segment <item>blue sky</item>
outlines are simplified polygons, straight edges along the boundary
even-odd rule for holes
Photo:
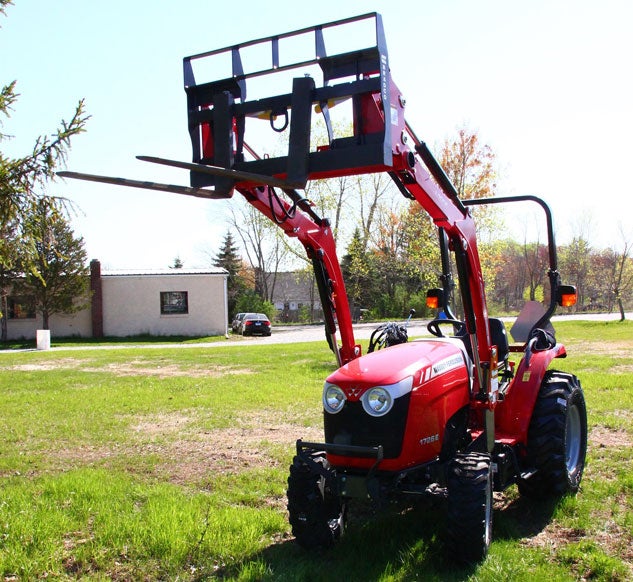
[[[398,2],[340,0],[334,3],[308,4],[286,1],[236,3],[196,0],[112,0],[103,3],[80,0],[16,0],[0,23],[0,84],[17,79],[20,98],[2,130],[16,137],[2,145],[4,153],[17,156],[28,152],[38,134],[53,132],[62,118],[69,119],[78,100],[84,97],[90,118],[86,133],[75,140],[66,166],[71,170],[188,185],[187,173],[136,161],[136,154],[154,155],[188,161],[191,157],[182,80],[182,57],[246,41],[376,10],[383,15],[393,79],[407,98],[407,120],[419,137],[430,144],[438,144],[465,122],[497,155],[502,177],[500,194],[537,194],[552,205],[560,242],[584,229],[598,247],[620,243],[619,223],[633,239],[633,194],[629,176],[633,150],[633,88],[631,60],[633,53],[633,3],[628,0],[535,0],[519,2],[512,0],[402,0]],[[191,268],[208,265],[227,229],[226,203],[68,180],[51,185],[51,192],[73,199],[79,211],[74,220],[75,230],[84,237],[90,258],[99,258],[107,268],[165,268],[178,256]],[[517,221],[517,233],[525,228]]]

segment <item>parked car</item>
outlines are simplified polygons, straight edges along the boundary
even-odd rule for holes
[[[234,333],[238,332],[240,324],[246,314],[246,313],[241,312],[236,314],[235,315],[231,324],[231,328]]]
[[[271,336],[271,325],[270,321],[266,315],[261,313],[246,313],[239,325],[238,329],[241,334],[245,336],[250,335],[260,335]]]

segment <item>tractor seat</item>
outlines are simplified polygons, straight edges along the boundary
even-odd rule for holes
[[[493,318],[489,318],[489,324],[492,344],[497,346],[499,364],[507,364],[509,353],[509,346],[507,334],[504,324],[500,319]]]
[[[509,345],[508,338],[504,324],[500,319],[494,318],[489,318],[489,325],[492,344],[497,346],[498,358],[498,363],[501,367],[507,365],[509,354]],[[468,355],[472,360],[472,348],[470,344],[470,339],[467,334],[455,336],[463,342],[466,348]]]

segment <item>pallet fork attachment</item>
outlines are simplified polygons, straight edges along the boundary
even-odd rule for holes
[[[217,199],[228,198],[224,193],[217,193],[213,190],[202,188],[189,187],[177,185],[166,184],[149,181],[142,181],[116,177],[98,175],[69,171],[60,171],[55,174],[62,178],[76,179],[86,181],[121,186],[187,195],[200,198],[213,199]]]
[[[129,179],[67,171],[56,172],[56,175],[63,178],[77,179],[101,183],[161,191],[189,195],[202,198],[219,199],[232,197],[234,183],[239,181],[258,186],[263,185],[280,188],[284,190],[294,190],[298,185],[274,177],[213,166],[173,160],[158,157],[141,155],[136,156],[138,160],[183,169],[203,174],[222,177],[231,180],[231,188],[227,191],[212,190],[204,188],[182,186],[158,183],[150,181],[141,181]]]
[[[136,156],[138,160],[144,161],[166,166],[190,170],[191,172],[228,178],[234,183],[239,181],[256,185],[266,185],[283,189],[290,189],[301,188],[302,184],[298,182],[290,182],[270,176],[209,165],[185,162],[150,156],[141,156]]]
[[[391,105],[393,96],[382,19],[378,13],[369,14],[231,46],[226,48],[186,57],[183,62],[188,119],[194,162],[279,177],[301,188],[310,180],[345,174],[355,174],[388,170],[393,164],[393,146],[401,137],[398,128],[398,110]],[[287,155],[248,161],[244,146],[246,134],[256,119],[268,119],[272,129],[278,132],[289,128]],[[323,79],[320,87],[312,76],[299,76],[293,79],[291,93],[269,96],[247,101],[247,85],[256,78],[299,69],[305,74],[306,69]],[[361,24],[373,26],[373,42],[368,46],[336,54],[327,54],[329,36],[342,27]],[[335,138],[329,115],[332,104],[349,99],[353,105],[353,136]],[[312,108],[323,115],[330,143],[310,152]],[[194,66],[201,69],[228,61],[232,64],[222,77],[209,82],[197,82]],[[194,172],[191,176],[191,185],[195,187],[213,186],[220,189],[228,187],[225,179]],[[254,49],[271,59],[262,67],[258,60],[254,69],[249,70],[247,57]],[[299,40],[308,43],[313,47],[310,55],[298,57],[290,50]],[[274,123],[280,116],[283,120],[279,128]]]

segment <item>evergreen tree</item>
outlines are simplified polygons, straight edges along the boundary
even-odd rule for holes
[[[80,100],[70,121],[62,120],[61,126],[53,136],[41,136],[36,140],[31,152],[19,158],[5,157],[0,150],[0,229],[3,239],[0,243],[0,270],[2,274],[0,312],[2,337],[6,339],[6,297],[9,287],[8,280],[15,276],[17,252],[14,244],[8,242],[5,236],[12,237],[23,229],[22,222],[27,213],[34,211],[38,199],[42,197],[41,188],[48,180],[53,178],[58,164],[64,162],[73,136],[83,132],[88,118],[84,111],[84,101]],[[16,89],[17,84],[15,80],[0,87],[0,145],[8,136],[2,132],[3,118],[8,118],[18,96]],[[4,16],[7,7],[12,4],[12,0],[0,0],[0,16]],[[14,240],[21,239],[19,234]]]
[[[184,263],[178,255],[174,259],[173,263],[168,267],[171,269],[181,269],[184,267]]]
[[[15,220],[0,223],[0,341],[7,341],[8,332],[6,315],[8,310],[7,300],[13,288],[14,283],[16,279],[20,274],[20,258],[23,246],[21,237],[19,231],[19,223]]]
[[[88,117],[84,115],[84,101],[80,101],[70,122],[62,121],[62,126],[52,140],[47,137],[38,137],[31,153],[16,159],[6,158],[0,151],[0,224],[4,224],[23,215],[36,200],[43,195],[39,191],[45,184],[47,180],[54,178],[56,167],[65,160],[72,136],[82,132]],[[17,98],[15,91],[15,81],[9,85],[0,89],[0,113],[7,116],[11,106]],[[5,136],[0,133],[0,143]]]
[[[34,298],[36,308],[43,316],[43,329],[49,329],[49,316],[58,313],[73,313],[85,308],[88,298],[89,272],[83,238],[76,238],[69,224],[63,215],[60,202],[50,198],[41,198],[33,206],[32,210],[23,222],[23,234],[25,241],[25,255],[22,267],[24,279],[19,285],[23,293]]]
[[[223,268],[228,272],[227,290],[228,310],[230,315],[236,314],[236,307],[240,296],[244,293],[246,286],[244,281],[240,274],[243,267],[242,260],[237,246],[230,231],[227,231],[222,246],[213,261],[213,266]]]

